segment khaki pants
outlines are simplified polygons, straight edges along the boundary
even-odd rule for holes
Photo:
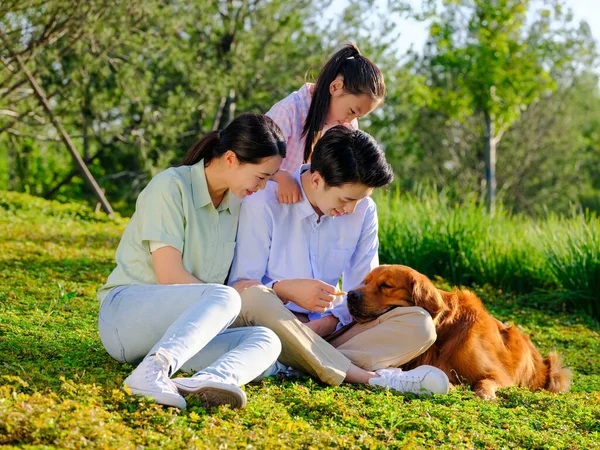
[[[408,307],[396,308],[384,314],[371,322],[355,325],[329,343],[300,322],[292,312],[285,307],[274,291],[263,286],[253,286],[243,291],[241,313],[231,327],[252,326],[264,326],[274,331],[282,342],[282,351],[279,359],[283,364],[308,373],[329,385],[339,385],[345,379],[347,371],[352,364],[370,371],[390,367],[398,367],[410,361],[430,347],[436,340],[435,327],[428,312],[418,307]]]

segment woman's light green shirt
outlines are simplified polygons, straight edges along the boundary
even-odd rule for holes
[[[240,206],[240,200],[228,191],[219,206],[215,208],[209,196],[203,160],[192,166],[184,166],[168,169],[154,177],[138,197],[135,212],[126,228],[116,252],[117,266],[110,275],[106,283],[98,292],[98,299],[102,302],[112,288],[125,285],[141,285],[158,284],[149,247],[149,241],[160,241],[181,251],[184,268],[200,280],[207,283],[224,283],[231,265],[234,253]]]

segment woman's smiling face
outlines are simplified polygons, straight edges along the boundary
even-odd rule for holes
[[[248,195],[252,195],[255,192],[266,187],[267,181],[278,171],[283,159],[280,155],[263,158],[258,164],[241,163],[236,159],[235,164],[232,165],[229,186],[230,191],[239,198],[243,198]]]

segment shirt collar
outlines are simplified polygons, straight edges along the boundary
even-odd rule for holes
[[[300,210],[301,218],[308,217],[312,215],[318,215],[309,201],[302,185],[301,176],[305,171],[310,169],[311,164],[303,164],[296,172],[293,177],[299,185],[301,190],[302,196],[302,200],[296,204],[298,209]]]
[[[216,207],[217,211],[222,211],[231,209],[230,208],[230,201],[231,195],[229,190],[227,190],[221,202],[217,208]]]
[[[204,160],[203,159],[191,166],[191,176],[193,195],[193,201],[195,209],[199,209],[211,204],[212,206],[212,200],[209,193],[207,183],[204,164]],[[220,204],[216,209],[219,211],[229,210],[231,213],[231,195],[229,189],[225,194]]]

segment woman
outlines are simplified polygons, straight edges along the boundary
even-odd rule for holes
[[[99,328],[102,343],[111,356],[120,362],[135,363],[142,361],[125,381],[132,393],[153,398],[159,403],[184,409],[187,404],[182,394],[196,395],[207,405],[229,404],[233,407],[244,407],[247,398],[239,386],[256,378],[276,361],[281,348],[278,338],[268,328],[256,327],[226,330],[240,312],[241,302],[239,294],[246,286],[243,282],[233,287],[224,286],[234,253],[241,198],[265,187],[267,180],[277,172],[285,155],[285,140],[278,126],[267,116],[246,114],[240,116],[222,131],[210,133],[192,147],[179,167],[171,168],[157,175],[139,195],[134,213],[122,237],[116,253],[117,266],[97,295],[100,301]],[[181,368],[187,370],[202,369],[178,390],[170,377]],[[232,350],[221,354],[223,348]]]

